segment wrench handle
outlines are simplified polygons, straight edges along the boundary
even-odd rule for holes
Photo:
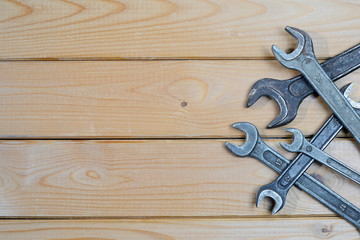
[[[336,159],[319,149],[314,146],[305,140],[304,141],[303,146],[302,146],[300,151],[311,157],[315,159],[324,165],[328,166],[328,167],[344,176],[345,177],[357,183],[358,184],[360,184],[360,174],[356,171],[352,169]]]
[[[332,81],[336,81],[346,75],[350,73],[360,67],[360,43],[351,48],[339,54],[320,64],[323,69],[327,74]],[[288,89],[291,94],[296,98],[299,103],[303,101],[307,96],[315,92],[311,86],[302,75],[297,76],[297,77],[287,80],[281,82],[288,82]]]
[[[360,209],[355,206],[339,195],[335,192],[330,189],[308,174],[304,173],[298,180],[295,184],[299,189],[307,193],[311,196],[330,209],[348,221],[356,227],[360,232]],[[278,153],[267,145],[259,138],[257,145],[254,149],[250,154],[251,157],[256,158],[277,172],[281,174],[289,165],[290,161]]]
[[[330,79],[325,72],[321,67],[314,57],[307,57],[301,61],[301,66],[298,70],[303,74],[315,90],[327,104],[332,110],[337,117],[343,124],[352,134],[359,144],[360,142],[360,119],[353,108],[333,82]]]
[[[306,173],[304,173],[298,180],[295,184],[298,188],[306,192],[313,197],[330,209],[332,210],[340,216],[347,220],[351,223],[360,231],[360,209],[359,209],[345,199],[338,195],[333,191],[316,180]]]

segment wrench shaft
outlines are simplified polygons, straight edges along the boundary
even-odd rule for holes
[[[334,83],[330,79],[326,74],[317,61],[313,57],[309,57],[304,59],[301,63],[302,67],[298,69],[306,78],[315,90],[322,98],[332,110],[334,113],[343,124],[352,134],[356,140],[360,143],[360,119],[348,101],[344,97]]]
[[[294,184],[301,190],[307,193],[311,196],[330,209],[348,221],[356,227],[360,232],[360,210],[355,206],[339,195],[324,185],[308,174],[304,173]],[[250,156],[256,158],[280,174],[287,168],[290,163],[290,161],[282,156],[263,142],[261,139],[259,139],[255,148],[250,154]]]
[[[325,165],[337,172],[341,174],[351,180],[359,184],[360,184],[360,174],[356,171],[347,166],[336,159],[327,154],[310,143],[305,140],[302,147],[301,147],[300,151],[305,154]]]
[[[353,47],[320,64],[322,68],[326,73],[329,77],[334,82],[355,70],[360,67],[360,44],[358,44]],[[284,91],[289,91],[292,96],[297,99],[292,99],[288,104],[290,108],[299,106],[299,104],[294,104],[291,102],[295,101],[301,103],[306,97],[315,92],[311,86],[303,76],[300,75],[291,79],[280,81],[288,83],[288,87],[280,90]],[[273,88],[279,91],[277,84],[273,84]],[[285,97],[288,94],[284,94]],[[280,124],[279,126],[284,124]]]

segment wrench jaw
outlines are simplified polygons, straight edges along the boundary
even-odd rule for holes
[[[259,80],[252,86],[248,96],[246,107],[248,108],[252,106],[258,99],[264,96],[271,98],[279,104],[285,103],[285,96],[283,96],[282,92],[282,88],[286,88],[286,84],[285,86],[283,86],[284,81],[282,81],[270,78],[264,78]],[[281,107],[288,107],[285,105]]]
[[[251,89],[249,94],[247,103],[246,107],[251,107],[258,99],[264,96],[268,97],[277,103],[279,111],[278,116],[272,121],[268,124],[267,128],[273,128],[291,122],[295,117],[297,113],[297,108],[289,108],[288,104],[288,100],[292,99],[292,96],[282,89],[287,89],[287,84],[282,81],[274,79],[268,78],[264,78],[259,80],[255,83]]]
[[[268,188],[271,186],[267,185],[264,185],[266,186],[261,187],[257,193],[256,198],[256,207],[258,208],[265,197],[268,197],[272,199],[274,203],[274,205],[271,212],[271,215],[274,215],[282,209],[284,205],[284,202],[283,197],[276,192]]]
[[[285,29],[287,32],[297,40],[297,45],[294,51],[289,54],[288,54],[281,50],[278,46],[274,45],[272,47],[272,51],[277,60],[284,66],[291,69],[295,69],[296,70],[301,68],[301,64],[302,60],[306,58],[308,56],[314,56],[313,47],[312,41],[310,36],[305,32],[299,29],[292,27],[287,26]]]
[[[353,83],[349,83],[351,84],[348,84],[341,89],[342,92],[344,88],[345,89],[344,92],[344,96],[349,102],[353,108],[360,109],[360,102],[357,102],[351,99],[350,97],[350,93],[353,86]]]
[[[245,133],[246,137],[245,138],[245,142],[242,146],[238,146],[234,144],[227,142],[225,144],[228,149],[235,155],[241,157],[249,156],[255,147],[258,139],[259,138],[259,134],[255,126],[247,122],[240,122],[232,124],[232,127],[241,131]]]
[[[288,132],[293,133],[293,141],[291,144],[281,143],[280,144],[284,149],[290,152],[298,152],[301,148],[303,144],[305,138],[301,131],[295,128],[289,128],[285,130]]]

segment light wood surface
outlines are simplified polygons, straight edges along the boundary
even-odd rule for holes
[[[130,138],[149,137],[153,138],[172,137],[182,138],[197,137],[240,137],[244,134],[231,128],[231,124],[240,121],[248,121],[257,126],[262,136],[290,136],[284,130],[289,126],[267,130],[265,126],[276,117],[278,111],[276,103],[266,98],[262,98],[249,109],[245,108],[247,96],[254,82],[266,76],[282,80],[295,76],[296,72],[285,69],[275,61],[260,60],[256,61],[131,61],[119,62],[115,61],[35,62],[0,62],[0,103],[0,136],[4,138],[57,138],[61,137],[72,138],[93,137]],[[313,135],[330,115],[330,111],[320,98],[308,97],[300,107],[297,118],[291,123],[291,127],[299,128],[306,135]],[[360,93],[360,87],[356,86],[359,72],[354,72],[336,83],[340,86],[353,81],[355,85],[352,96],[356,100]]]
[[[266,202],[259,208],[254,207],[254,197],[259,187],[275,178],[276,174],[257,160],[250,158],[238,158],[229,153],[224,146],[225,140],[167,140],[81,141],[46,141],[34,140],[20,141],[0,141],[1,160],[0,165],[1,176],[0,209],[2,216],[17,217],[48,216],[120,216],[124,217],[133,216],[247,216],[254,215],[262,216],[269,215],[270,201]],[[315,177],[356,205],[360,205],[360,191],[357,185],[330,171],[324,167],[314,166],[310,171]],[[334,215],[330,211],[301,191],[294,189],[289,194],[285,207],[278,215]],[[328,152],[360,172],[360,166],[352,159],[359,159],[360,153],[355,143],[346,139],[340,139],[329,146]],[[280,151],[279,141],[269,140],[269,144]],[[232,142],[240,144],[244,141],[232,139]],[[343,154],[351,151],[351,155]]]
[[[265,199],[259,208],[254,207],[255,195],[259,187],[275,179],[276,173],[256,159],[235,157],[225,149],[225,141],[243,144],[244,134],[230,127],[233,122],[247,121],[256,125],[265,142],[290,159],[295,155],[282,150],[277,142],[291,142],[291,135],[283,130],[287,127],[297,127],[310,138],[330,115],[328,107],[318,98],[310,97],[301,105],[296,120],[284,127],[269,130],[264,128],[278,113],[276,103],[263,97],[250,109],[245,108],[247,96],[252,85],[260,78],[286,79],[299,74],[283,67],[274,59],[270,48],[273,43],[288,52],[296,46],[296,41],[283,30],[286,25],[302,28],[310,34],[313,40],[316,56],[323,61],[359,43],[360,23],[359,18],[360,2],[355,0],[294,0],[290,1],[244,0],[56,0],[49,1],[31,0],[0,0],[0,239],[88,240],[139,239],[267,239],[316,239],[347,240],[360,239],[360,233],[352,226],[306,194],[294,188],[290,190],[285,207],[277,216],[269,216],[272,201]],[[313,163],[308,172],[360,208],[360,187],[322,166]],[[360,147],[343,131],[325,151],[359,171]],[[352,81],[356,83],[351,98],[360,101],[359,70],[337,82],[338,87]]]
[[[283,30],[286,25],[299,27],[309,32],[313,39],[318,58],[332,56],[359,42],[360,26],[358,19],[360,4],[355,0],[329,1],[328,0],[282,1],[211,0],[180,0],[160,1],[154,0],[88,1],[80,0],[64,1],[58,0],[48,1],[0,0],[0,59],[122,59],[189,58],[267,58],[272,57],[270,46],[275,43],[284,49],[295,47],[295,41]]]
[[[245,218],[237,219],[221,219],[172,219],[132,220],[56,220],[52,221],[40,220],[26,220],[0,221],[0,239],[13,240],[23,239],[32,240],[66,240],[70,239],[83,240],[110,240],[114,239],[121,240],[127,240],[131,239],[142,240],[168,240],[172,239],[185,240],[189,239],[204,240],[231,240],[235,239],[250,240],[296,240],[303,239],[312,240],[327,239],[338,240],[342,239],[351,240],[358,240],[358,234],[354,229],[342,220],[337,218],[305,218],[291,219],[273,218],[271,222],[266,218],[249,219]]]

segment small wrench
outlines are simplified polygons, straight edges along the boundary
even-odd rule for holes
[[[272,46],[273,53],[277,60],[284,66],[288,68],[298,70],[308,81],[313,88],[326,103],[337,117],[350,132],[359,144],[360,142],[360,118],[356,113],[348,101],[344,97],[336,86],[327,75],[315,58],[312,41],[309,35],[302,30],[290,27],[286,27],[285,30],[297,40],[297,46],[293,52],[288,55],[275,45]]]
[[[259,206],[261,202],[264,197],[270,197],[274,199],[275,205],[272,211],[272,215],[276,213],[282,209],[285,203],[287,193],[297,180],[308,168],[312,164],[314,160],[311,158],[303,154],[299,154],[283,172],[272,182],[268,184],[261,187],[258,191],[256,197],[256,205]],[[330,142],[335,138],[339,131],[343,128],[343,124],[332,114],[329,118],[313,137],[310,142],[315,146],[321,149],[325,149]],[[344,86],[341,90],[346,98],[356,109],[357,113],[360,114],[360,104],[353,101],[350,97],[350,91],[353,84],[349,84]]]
[[[296,117],[299,106],[305,98],[314,92],[313,88],[309,85],[302,75],[286,80],[279,80],[268,78],[264,78],[257,81],[252,87],[249,94],[246,107],[251,107],[260,97],[265,96],[269,97],[278,104],[279,114],[272,122],[268,124],[267,128],[272,128],[282,126],[288,124]],[[359,44],[322,63],[321,66],[333,82],[348,74],[360,67],[360,44]]]
[[[281,143],[280,144],[284,149],[290,152],[299,152],[303,153],[325,165],[344,176],[360,185],[360,173],[352,169],[331,156],[327,154],[306,140],[304,136],[301,131],[295,128],[289,128],[285,130],[294,134],[293,142],[291,144]]]
[[[234,155],[241,157],[252,157],[259,160],[277,172],[282,173],[287,168],[290,163],[290,161],[285,158],[263,142],[255,126],[246,122],[233,123],[233,127],[245,133],[246,135],[245,143],[240,147],[226,141],[226,146]],[[296,182],[295,185],[300,189],[304,191],[324,205],[351,223],[360,231],[360,210],[355,206],[305,172]],[[322,144],[327,144],[326,140],[322,138]]]

